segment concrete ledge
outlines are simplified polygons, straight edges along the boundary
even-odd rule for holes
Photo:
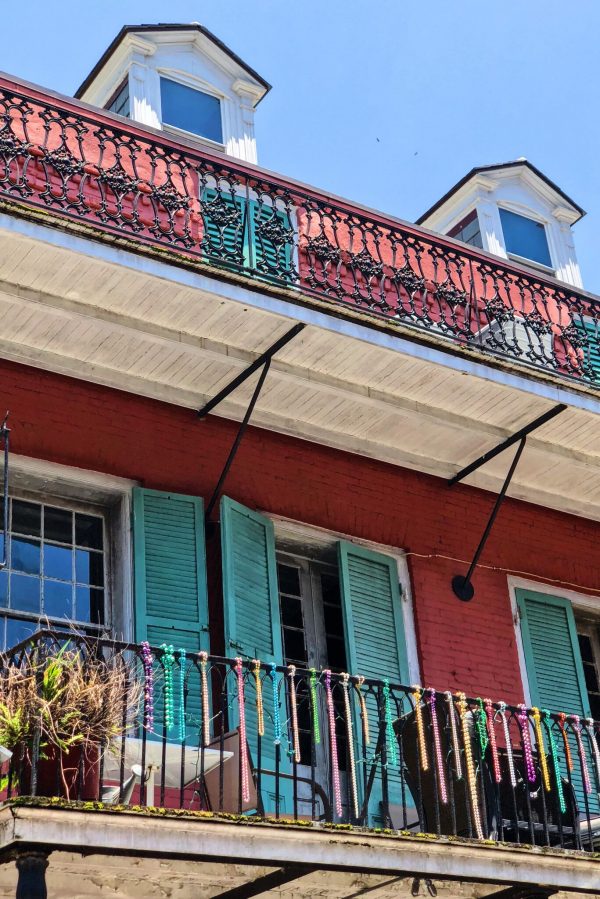
[[[576,892],[600,893],[600,856],[590,853],[433,837],[338,830],[331,828],[260,822],[229,821],[204,815],[172,816],[141,812],[42,807],[9,804],[0,810],[0,852],[5,855],[22,845],[72,851],[174,858],[200,861],[221,860],[243,864],[280,866],[301,864],[332,870],[401,875],[435,879],[505,884],[539,885]]]

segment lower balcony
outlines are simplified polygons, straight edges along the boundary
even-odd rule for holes
[[[353,896],[395,885],[389,895],[417,894],[434,895],[439,886],[447,896],[548,896],[560,890],[595,893],[600,888],[595,849],[600,838],[597,726],[592,720],[424,689],[332,672],[279,667],[261,661],[188,654],[170,646],[135,645],[42,630],[3,657],[0,710],[3,766],[2,851],[4,860],[16,856],[22,879],[42,882],[49,852],[55,876],[86,869],[88,854],[112,857],[99,865],[107,879],[115,858],[161,857],[183,877],[184,863],[193,860],[205,866],[220,865],[223,877],[213,889],[188,895],[243,897],[290,889],[289,895],[322,895],[323,883],[330,883],[327,895]],[[36,891],[16,895],[44,896]]]

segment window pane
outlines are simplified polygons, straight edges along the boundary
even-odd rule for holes
[[[41,537],[41,506],[37,504],[22,501],[12,500],[12,530],[18,533]]]
[[[543,224],[505,209],[499,209],[500,215],[507,252],[535,261],[548,267],[552,266],[547,240],[545,228]]]
[[[44,613],[49,617],[68,618],[72,617],[72,585],[56,581],[44,580]]]
[[[12,609],[37,613],[39,614],[41,609],[40,598],[40,581],[38,578],[25,575],[11,574],[10,585],[10,604]]]
[[[290,594],[294,596],[300,596],[300,591],[299,570],[297,567],[280,563],[278,566],[278,572],[279,588],[280,592]]]
[[[34,574],[40,574],[41,549],[39,541],[32,540],[14,537],[11,542],[11,566],[13,570]]]
[[[78,546],[99,549],[103,549],[103,523],[101,518],[77,513],[75,517],[75,521],[76,543]]]
[[[8,603],[8,572],[3,570],[0,574],[0,607],[6,607]]]
[[[72,552],[71,548],[55,546],[51,544],[44,544],[44,574],[49,577],[65,580],[71,580],[73,575],[72,568]]]
[[[302,629],[304,625],[303,618],[301,600],[299,599],[283,596],[281,596],[281,603],[282,625]]]
[[[72,543],[72,512],[66,510],[50,507],[45,507],[44,512],[44,539],[64,543]]]
[[[80,586],[76,588],[76,596],[75,619],[78,621],[83,621],[98,624],[104,623],[104,591]]]
[[[103,555],[96,552],[76,549],[76,582],[86,584],[92,584],[96,586],[103,586],[104,582],[104,562]]]
[[[129,117],[130,113],[129,86],[128,80],[127,78],[121,89],[107,108],[110,111],[123,116]]]
[[[594,663],[594,658],[591,639],[587,634],[578,634],[579,645],[583,661]]]
[[[483,248],[482,238],[478,219],[477,212],[474,210],[452,229],[448,233],[451,237],[476,247]]]
[[[23,620],[9,618],[7,621],[7,627],[6,646],[9,648],[17,644],[26,639],[38,629],[38,625],[34,622]]]
[[[161,96],[162,118],[163,122],[221,143],[222,139],[222,132],[220,102],[217,98],[169,79],[161,78]]]
[[[284,643],[284,652],[287,663],[295,663],[301,666],[306,666],[306,652],[304,636],[303,632],[295,630],[290,630],[284,627],[283,631]]]

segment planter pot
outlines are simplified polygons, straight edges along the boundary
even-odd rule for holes
[[[100,783],[100,752],[97,744],[88,744],[84,746],[75,746],[61,756],[58,750],[52,746],[45,747],[43,751],[44,758],[39,759],[37,769],[36,795],[47,797],[59,797],[69,799],[80,799],[88,801],[98,799]],[[29,795],[31,791],[31,762],[28,751],[23,760],[19,781],[20,785],[19,791],[21,795]]]

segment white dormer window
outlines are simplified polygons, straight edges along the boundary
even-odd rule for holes
[[[210,140],[220,144],[223,144],[223,136],[221,112],[221,102],[217,97],[165,77],[160,77],[161,112],[163,126],[170,126]]]
[[[544,224],[533,219],[504,208],[500,207],[499,211],[506,251],[509,258],[515,258],[519,261],[526,260],[552,269],[552,264],[546,231]]]

